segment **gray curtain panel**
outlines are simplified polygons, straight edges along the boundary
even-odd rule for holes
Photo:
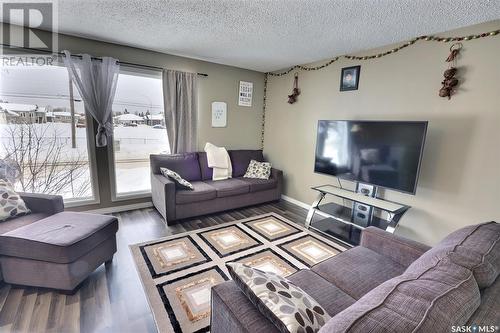
[[[103,57],[102,60],[93,60],[89,54],[82,54],[82,59],[75,59],[71,58],[71,53],[65,50],[63,59],[64,63],[68,70],[69,75],[77,88],[84,102],[86,111],[89,112],[98,124],[98,129],[96,137],[96,147],[106,147],[113,132],[113,127],[111,119],[112,108],[119,72],[119,65],[118,60],[110,57]]]
[[[166,125],[170,147],[171,154],[197,151],[197,73],[189,73],[171,70],[163,70],[163,86],[164,104]]]

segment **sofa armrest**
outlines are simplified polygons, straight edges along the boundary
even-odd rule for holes
[[[261,313],[237,286],[233,281],[226,281],[211,288],[211,323],[210,332],[215,333],[245,333],[254,332],[277,333],[279,332],[272,322]]]
[[[274,178],[278,178],[278,180],[282,179],[283,175],[283,171],[275,168],[271,168],[271,176],[269,177]]]
[[[171,180],[161,174],[157,174],[151,173],[151,184],[152,200],[154,205],[167,222],[175,219],[175,200],[176,190],[175,183]]]
[[[406,267],[421,256],[421,255],[431,248],[424,244],[402,237],[390,233],[375,227],[369,227],[364,229],[362,233],[360,245],[376,252],[381,255],[388,257]]]
[[[270,177],[274,179],[275,178],[276,178],[278,183],[277,186],[277,192],[280,197],[283,191],[283,171],[275,168],[271,168],[271,175]]]
[[[63,197],[59,195],[54,195],[31,193],[19,192],[19,194],[26,204],[29,209],[34,213],[46,213],[52,215],[64,211],[64,206]]]

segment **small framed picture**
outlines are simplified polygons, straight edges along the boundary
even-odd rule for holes
[[[238,105],[241,106],[251,107],[252,106],[253,86],[253,82],[240,81],[239,86],[239,96]]]
[[[340,85],[340,91],[344,91],[357,90],[358,88],[360,72],[360,67],[362,66],[351,66],[353,67],[348,67],[342,68],[341,72]]]
[[[225,127],[227,126],[227,104],[224,102],[212,102],[211,106],[212,110],[212,127],[216,128]]]

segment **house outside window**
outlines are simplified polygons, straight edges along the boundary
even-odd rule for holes
[[[88,140],[93,138],[93,129],[86,126],[84,106],[75,88],[71,95],[69,78],[66,67],[56,65],[50,66],[1,66],[0,85],[0,176],[12,182],[16,190],[26,192],[63,195],[67,206],[73,203],[95,201],[94,190],[97,185],[92,176],[95,172],[92,161],[93,145]]]

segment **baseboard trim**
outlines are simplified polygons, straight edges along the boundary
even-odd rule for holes
[[[108,214],[121,212],[138,209],[153,207],[153,202],[144,202],[140,203],[119,206],[115,206],[85,211],[89,213],[104,214]],[[310,210],[311,205],[298,200],[286,195],[281,194],[281,199],[288,202],[289,202],[307,210]],[[316,213],[323,216],[327,216],[323,213],[317,211]]]
[[[281,197],[282,200],[289,202],[307,210],[309,210],[311,207],[312,206],[308,204],[298,200],[282,194]],[[328,217],[328,215],[320,211],[316,210],[316,214],[320,215],[324,217]]]
[[[309,205],[303,202],[283,194],[282,193],[281,198],[286,201],[294,204],[308,210],[310,209],[311,205]]]
[[[116,206],[84,211],[88,213],[103,214],[109,214],[121,212],[138,209],[153,207],[153,203],[151,202],[145,202],[141,203],[131,204],[128,205]]]

